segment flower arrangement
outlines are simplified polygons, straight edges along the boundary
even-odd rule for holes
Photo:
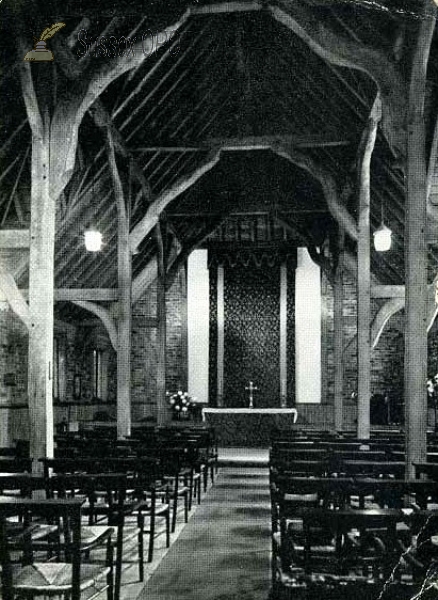
[[[428,379],[426,383],[427,394],[428,396],[429,404],[434,405],[436,405],[436,403],[438,396],[438,374]]]
[[[195,398],[192,398],[187,392],[179,391],[175,393],[166,392],[166,394],[168,401],[173,413],[177,415],[181,415],[188,414],[194,407],[194,402]]]

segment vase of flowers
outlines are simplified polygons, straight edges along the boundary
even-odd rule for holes
[[[175,420],[181,420],[188,419],[194,407],[194,398],[191,397],[188,392],[184,392],[180,390],[176,393],[166,392],[166,397],[167,395],[169,405],[171,409],[173,418]]]
[[[437,415],[438,401],[438,373],[436,375],[428,379],[426,385],[428,400],[428,406],[433,408],[434,412],[434,428],[436,433],[438,429]]]

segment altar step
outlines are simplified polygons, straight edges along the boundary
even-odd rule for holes
[[[218,450],[218,460],[219,466],[226,467],[248,468],[267,467],[269,460],[269,448],[237,447],[220,447]]]

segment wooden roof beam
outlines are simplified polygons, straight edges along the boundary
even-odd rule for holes
[[[59,288],[55,290],[55,301],[83,301],[106,302],[113,302],[118,300],[119,293],[117,288]]]
[[[405,298],[405,285],[385,285],[379,284],[371,287],[371,298]]]
[[[352,239],[357,242],[358,238],[358,227],[353,217],[341,203],[337,183],[332,175],[320,165],[310,156],[304,154],[289,144],[276,143],[271,145],[272,151],[286,159],[306,171],[319,182],[323,190],[327,204],[332,215],[339,224]]]
[[[308,250],[310,256],[314,263],[318,265],[324,272],[328,280],[333,287],[334,284],[334,270],[332,265],[330,259],[321,252],[318,251],[315,243],[311,235],[305,231],[296,223],[293,224],[289,223],[284,213],[273,214],[275,220],[280,224],[288,231],[289,231],[300,239],[304,243]]]
[[[311,135],[307,136],[297,135],[281,135],[279,136],[254,136],[238,138],[214,138],[208,139],[200,144],[189,142],[183,145],[175,145],[143,146],[129,149],[131,153],[142,152],[201,152],[213,147],[220,147],[225,151],[265,150],[270,148],[273,143],[282,142],[288,143],[296,147],[305,148],[318,148],[346,146],[350,144],[350,140],[337,139],[320,136]]]
[[[73,303],[82,308],[96,315],[101,321],[105,327],[108,333],[110,340],[115,352],[117,352],[118,344],[118,337],[117,328],[115,320],[107,309],[93,302],[85,301],[73,301]]]
[[[59,12],[64,17],[70,17],[107,18],[117,16],[121,10],[117,4],[110,3],[109,6],[102,7],[99,3],[79,3],[75,0],[71,2]],[[261,2],[254,1],[236,0],[237,1],[222,2],[205,6],[191,6],[187,9],[191,15],[199,15],[220,14],[261,11],[263,7]],[[137,7],[133,2],[129,10],[128,16],[143,14],[145,5],[141,2]]]
[[[23,159],[19,169],[9,196],[8,203],[3,215],[1,223],[2,227],[6,221],[12,201],[15,206],[17,216],[20,224],[24,224],[24,219],[23,212],[18,196],[16,192],[19,181],[30,150],[30,146],[28,146],[23,155]]]
[[[392,315],[404,308],[404,298],[390,298],[379,310],[372,321],[371,328],[371,344],[373,349],[376,347],[385,327]]]
[[[0,249],[21,249],[30,247],[30,231],[27,229],[11,230],[0,230]]]
[[[172,74],[177,70],[188,54],[202,39],[206,35],[208,42],[207,46],[197,53],[192,61],[192,68],[197,61],[201,61],[203,53],[211,46],[214,48],[214,44],[215,36],[210,33],[209,28],[207,24],[191,41],[188,48],[183,52],[179,52],[179,56],[173,60],[171,65],[162,76],[156,85],[141,97],[141,101],[130,112],[120,126],[120,130],[123,131],[137,113],[146,113],[145,118],[133,128],[127,137],[127,141],[134,137],[138,130],[143,131],[147,126],[146,124],[149,119],[159,107],[158,102],[154,103],[153,109],[147,110],[143,109],[165,83],[169,79],[171,80]],[[146,82],[158,68],[164,56],[171,56],[171,51],[169,47],[169,53],[164,53],[142,80],[134,91],[130,94],[128,98],[121,106],[125,106],[128,102],[138,91],[143,89]],[[112,116],[116,117],[120,109],[117,109]],[[210,51],[211,56],[214,51]],[[160,101],[164,100],[161,97]]]
[[[167,189],[162,192],[150,205],[146,214],[142,220],[134,227],[130,234],[130,244],[131,252],[134,253],[143,240],[151,231],[157,223],[161,213],[171,202],[190,187],[217,164],[220,158],[221,150],[217,149],[209,153],[205,161],[195,169],[195,171],[189,175],[180,178]]]
[[[201,6],[192,6],[190,9],[192,15],[202,15],[225,14],[244,12],[257,12],[263,10],[263,3],[256,0],[247,2],[243,1],[220,2],[220,3]]]
[[[13,311],[22,321],[29,331],[31,327],[31,318],[29,306],[20,290],[18,288],[15,280],[11,273],[0,263],[0,297],[1,301],[7,301]]]
[[[54,297],[55,301],[72,301],[70,302],[81,301],[108,302],[113,302],[117,301],[119,296],[118,289],[114,288],[59,288],[54,290]],[[26,301],[29,297],[29,289],[18,289],[20,293]],[[0,285],[0,301],[5,301],[7,297]]]
[[[381,94],[383,102],[383,112],[382,127],[389,143],[396,155],[404,156],[406,152],[405,145],[405,132],[407,87],[406,82],[397,66],[396,62],[389,59],[383,52],[373,48],[360,45],[349,37],[336,33],[320,21],[315,20],[314,16],[296,3],[291,0],[278,0],[278,5],[272,6],[268,4],[267,9],[274,19],[286,27],[294,33],[313,51],[325,61],[338,66],[363,71],[375,82]]]

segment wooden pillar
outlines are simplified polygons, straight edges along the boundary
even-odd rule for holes
[[[55,213],[55,197],[50,192],[50,123],[47,116],[40,135],[33,134],[32,143],[30,249],[29,272],[29,300],[30,320],[29,343],[28,382],[30,436],[30,454],[34,461],[33,466],[34,471],[41,471],[41,464],[36,461],[39,457],[53,457],[53,331],[54,265]]]
[[[129,246],[129,227],[119,221],[118,238],[118,276],[119,298],[117,349],[117,435],[119,439],[131,435],[131,315],[131,256]]]
[[[426,236],[427,196],[426,147],[424,111],[427,66],[431,42],[435,25],[430,3],[424,2],[425,13],[420,22],[409,87],[407,153],[407,187],[405,229],[405,354],[404,358],[405,372],[404,390],[406,435],[406,478],[413,478],[416,473],[411,463],[425,461],[427,456],[427,397],[425,386],[427,375],[427,251]]]
[[[222,264],[219,264],[217,268],[217,407],[223,407],[224,382],[224,335],[225,319],[224,296],[224,268]]]
[[[131,272],[131,255],[129,241],[129,207],[125,201],[123,189],[116,162],[111,127],[107,127],[107,145],[109,161],[118,213],[118,229],[117,246],[118,268],[118,285],[119,291],[117,327],[118,331],[117,340],[117,435],[119,439],[129,436],[131,432],[131,300],[132,277]]]
[[[370,438],[370,407],[371,385],[371,301],[370,297],[371,287],[370,256],[370,167],[372,152],[374,147],[378,123],[381,116],[381,106],[380,97],[377,96],[370,115],[367,126],[362,137],[359,155],[359,172],[360,180],[358,230],[358,262],[357,285],[358,375],[358,401],[357,432],[359,438],[366,439]]]
[[[287,264],[285,260],[281,265],[280,270],[280,403],[282,408],[287,407]]]
[[[166,323],[166,268],[165,251],[162,230],[162,223],[160,220],[155,227],[155,236],[157,244],[157,259],[158,267],[157,290],[157,371],[156,375],[157,381],[157,425],[163,425],[169,420],[169,411],[166,404],[166,334],[167,330]]]
[[[343,427],[343,388],[344,368],[343,357],[344,335],[343,305],[344,299],[343,264],[343,234],[341,234],[342,239],[340,245],[337,264],[335,273],[334,290],[334,425],[336,431],[342,431]]]

